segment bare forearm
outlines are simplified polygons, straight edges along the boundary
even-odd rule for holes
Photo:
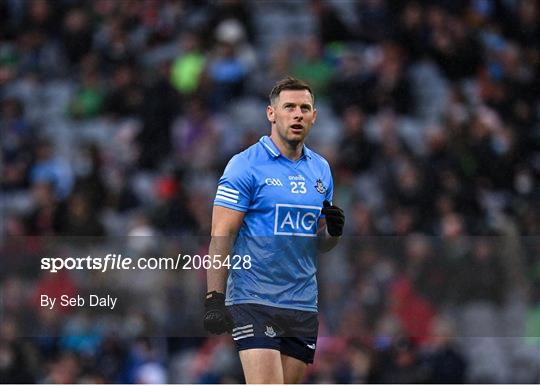
[[[215,291],[223,293],[225,292],[228,270],[227,266],[220,264],[220,268],[216,269],[213,266],[207,270],[207,292]],[[230,237],[220,236],[219,237],[213,236],[209,246],[209,254],[214,260],[219,260],[223,263],[227,256],[230,255],[232,246],[232,241]]]
[[[328,234],[327,229],[326,231],[326,226],[325,226],[320,229],[319,230],[317,234],[318,240],[318,250],[321,252],[327,252],[334,248],[337,244],[338,242],[340,237],[334,237]]]

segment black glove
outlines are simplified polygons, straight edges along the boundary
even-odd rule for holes
[[[342,235],[345,221],[345,216],[343,210],[336,206],[330,204],[328,200],[323,201],[323,208],[321,213],[325,215],[327,228],[328,232],[331,236],[337,237]]]
[[[225,306],[225,294],[213,291],[206,294],[206,298],[204,304],[205,308],[204,323],[204,328],[208,331],[214,334],[221,334],[227,332],[232,332],[233,324],[232,318]]]

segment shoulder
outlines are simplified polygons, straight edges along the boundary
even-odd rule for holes
[[[244,150],[234,155],[229,162],[229,164],[236,164],[245,168],[249,167],[262,160],[268,158],[267,154],[262,145],[260,141],[255,143]]]
[[[254,166],[260,163],[263,156],[260,146],[261,147],[260,143],[255,143],[244,150],[232,156],[225,168],[224,172],[224,176],[239,178],[247,181],[253,177]]]
[[[308,148],[309,154],[314,162],[320,167],[324,169],[330,170],[330,165],[329,163],[323,156],[316,152]]]

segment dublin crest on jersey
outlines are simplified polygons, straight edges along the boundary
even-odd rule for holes
[[[320,178],[316,180],[316,184],[315,187],[317,191],[321,194],[325,194],[327,189],[326,188],[324,185],[323,181]]]

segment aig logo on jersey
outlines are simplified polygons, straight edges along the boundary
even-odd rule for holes
[[[317,222],[320,215],[321,207],[302,205],[276,204],[274,231],[274,235],[302,236],[315,237],[317,229]]]
[[[265,181],[266,185],[271,186],[283,186],[282,182],[277,178],[266,178]]]

